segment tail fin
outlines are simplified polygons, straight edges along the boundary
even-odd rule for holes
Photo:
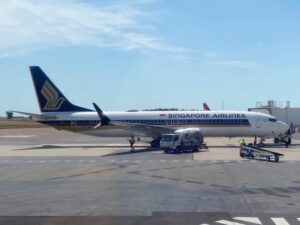
[[[211,111],[211,110],[207,104],[208,103],[203,103],[203,107],[204,111]]]
[[[37,66],[31,66],[29,67],[32,78],[36,93],[41,113],[42,112],[71,112],[92,111],[92,110],[80,107],[72,104],[61,92],[52,82],[42,70]]]

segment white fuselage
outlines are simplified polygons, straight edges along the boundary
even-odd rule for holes
[[[251,137],[255,136],[260,137],[279,137],[284,136],[289,127],[286,124],[277,120],[272,116],[260,113],[243,111],[140,111],[136,112],[103,112],[112,122],[122,122],[148,125],[154,127],[179,128],[200,128],[201,132],[204,137]],[[99,118],[96,112],[57,112],[55,113],[47,113],[47,115],[54,115],[56,119],[50,120],[39,120],[39,122],[52,126],[58,129],[63,129],[90,135],[98,136],[123,137],[127,137],[131,135],[145,137],[150,136],[155,137],[154,133],[149,134],[146,129],[135,129],[131,126],[118,126],[109,124],[96,129],[93,128],[99,122]]]

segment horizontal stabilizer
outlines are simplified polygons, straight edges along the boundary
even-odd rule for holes
[[[9,110],[11,111],[7,111],[10,112],[20,114],[30,116],[32,119],[37,120],[49,120],[56,119],[56,116],[50,115],[44,115],[31,113],[18,111]]]

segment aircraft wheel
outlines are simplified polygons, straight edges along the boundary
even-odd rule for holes
[[[266,161],[270,162],[270,157],[268,155],[266,158]]]
[[[178,153],[176,154],[181,153],[181,150],[178,146],[175,150],[175,153]]]
[[[279,156],[277,154],[275,157],[275,162],[278,162],[279,160]]]

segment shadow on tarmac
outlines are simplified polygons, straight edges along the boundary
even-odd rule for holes
[[[107,154],[102,156],[103,157],[107,156],[122,155],[132,154],[141,153],[151,152],[155,151],[159,151],[163,150],[159,148],[154,148],[143,146],[137,146],[135,151],[131,152],[130,149],[131,148],[127,145],[108,146],[104,145],[89,146],[79,145],[81,146],[76,145],[72,146],[68,146],[50,145],[44,145],[40,146],[27,148],[17,149],[15,151],[37,150],[42,150],[59,149],[63,149],[82,148],[86,149],[103,148],[115,148],[119,149],[120,148],[124,149],[125,148],[129,150],[120,152]],[[142,148],[142,149],[139,148],[143,147]]]
[[[113,156],[124,155],[131,154],[142,153],[151,152],[158,151],[162,151],[162,149],[158,148],[153,148],[147,147],[149,148],[145,148],[132,151],[128,150],[130,151],[122,152],[112,153],[104,155],[101,157]]]
[[[125,148],[129,149],[130,147],[127,145],[116,145],[112,146],[102,145],[92,145],[94,146],[86,145],[88,146],[82,145],[75,145],[69,146],[71,145],[66,146],[52,145],[44,145],[40,146],[27,148],[15,149],[18,150],[37,150],[58,149],[62,149],[79,148],[88,148],[86,149],[93,148]],[[147,147],[145,146],[137,146],[140,147]]]

